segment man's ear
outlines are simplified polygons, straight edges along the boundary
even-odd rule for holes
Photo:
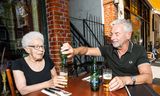
[[[127,39],[131,39],[132,33],[133,32],[128,32],[127,35]]]

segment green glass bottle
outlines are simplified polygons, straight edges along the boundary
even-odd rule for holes
[[[91,68],[91,72],[90,85],[92,91],[98,91],[99,89],[100,83],[99,72],[98,68],[96,64],[96,60],[94,58],[93,63],[93,64]]]
[[[60,52],[61,61],[61,65],[62,67],[66,66],[67,62],[67,55],[66,54],[62,54],[61,50]],[[62,47],[62,44],[61,45]]]
[[[61,60],[62,64],[61,62],[62,66],[66,66],[67,62],[67,55],[65,54],[61,54]]]

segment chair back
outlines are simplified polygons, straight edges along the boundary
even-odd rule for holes
[[[16,92],[15,87],[13,81],[14,83],[12,76],[11,71],[8,67],[6,70],[6,74],[8,79],[9,86],[11,91],[11,96],[16,96]]]
[[[154,54],[151,52],[147,52],[147,56],[150,62],[153,62],[155,59]]]

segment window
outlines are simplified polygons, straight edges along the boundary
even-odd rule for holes
[[[137,37],[140,38],[135,41],[136,42],[138,43],[139,39],[142,39],[143,40],[143,44],[146,48],[147,42],[146,44],[147,40],[147,36],[149,35],[149,18],[150,20],[149,16],[150,16],[149,10],[150,10],[148,6],[145,2],[146,1],[138,0],[124,0],[125,16],[126,19],[131,19],[135,26],[133,26],[134,30],[133,31],[137,32],[134,34],[133,32],[133,35],[136,35],[136,39]],[[138,23],[138,28],[137,26]]]
[[[3,0],[1,1],[0,2],[0,54],[2,54],[2,50],[5,48],[6,48],[5,59],[16,59],[23,56],[23,54],[21,54],[23,50],[21,48],[21,39],[23,35],[30,31],[36,30],[34,31],[40,31],[42,30],[41,23],[41,18],[40,14],[41,12],[40,8],[41,0]]]

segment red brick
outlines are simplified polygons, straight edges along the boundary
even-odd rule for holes
[[[68,8],[69,1],[67,0],[47,0],[46,8],[47,12],[48,31],[49,39],[49,45],[51,57],[53,61],[56,65],[60,64],[61,61],[59,57],[59,51],[61,42],[71,42],[70,34],[70,30],[69,15],[69,9],[68,11],[69,7]],[[70,61],[71,63],[71,60]]]
[[[63,16],[63,13],[61,12],[54,11],[54,15],[57,15],[60,16],[58,15]]]
[[[112,1],[113,0],[104,0],[104,19],[105,17],[104,23],[104,27],[105,31],[104,29],[105,34],[110,34],[108,33],[112,30],[111,29],[110,23],[116,18],[117,18],[117,11]]]

